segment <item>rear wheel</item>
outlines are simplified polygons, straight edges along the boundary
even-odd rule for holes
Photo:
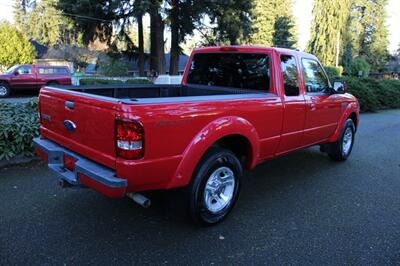
[[[10,87],[9,88],[8,84],[4,83],[0,83],[0,98],[4,98],[9,96],[11,92]]]
[[[354,143],[355,135],[355,126],[352,120],[351,119],[347,119],[344,126],[341,134],[340,137],[337,142],[329,144],[329,149],[328,153],[331,159],[338,161],[343,161],[347,159],[350,155],[351,154]]]
[[[52,86],[56,85],[59,85],[59,83],[55,81],[51,81],[47,83],[47,85],[51,86],[54,85]]]
[[[220,148],[211,148],[201,160],[193,176],[191,184],[188,188],[189,206],[189,211],[192,218],[197,222],[211,225],[222,221],[229,213],[232,209],[238,198],[240,189],[242,172],[243,172],[241,163],[231,151]]]

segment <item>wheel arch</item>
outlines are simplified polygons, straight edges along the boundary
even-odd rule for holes
[[[6,80],[0,80],[0,84],[5,84],[10,87],[10,83]]]
[[[340,136],[341,133],[343,129],[343,127],[347,119],[352,119],[353,122],[355,126],[356,131],[359,125],[359,109],[357,103],[354,102],[349,104],[343,113],[340,119],[337,127],[334,134],[332,136],[329,140],[329,142],[336,142]]]
[[[168,186],[169,188],[180,187],[188,185],[195,169],[201,159],[211,147],[222,147],[231,150],[236,156],[240,156],[239,160],[244,163],[244,168],[250,169],[255,167],[259,154],[259,138],[256,130],[250,122],[240,117],[224,117],[213,121],[206,126],[194,137],[185,150],[182,157],[182,160],[178,166],[174,176]]]

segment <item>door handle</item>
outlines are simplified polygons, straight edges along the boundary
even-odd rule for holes
[[[316,108],[316,104],[314,103],[310,103],[308,104],[310,109],[311,110],[315,110]]]

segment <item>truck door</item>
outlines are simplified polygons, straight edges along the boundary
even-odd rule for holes
[[[22,89],[31,89],[36,88],[36,74],[33,73],[33,69],[32,66],[26,65],[21,65],[16,71],[11,79],[11,84],[13,88]]]
[[[341,105],[340,98],[336,95],[330,93],[330,83],[322,67],[318,61],[314,59],[302,58],[302,66],[306,91],[305,97],[307,106],[305,129],[303,141],[304,145],[311,145],[322,141],[330,137],[334,132],[337,126],[339,118],[341,114]]]
[[[282,78],[281,85],[284,91],[284,114],[282,131],[280,144],[277,151],[277,154],[288,152],[302,146],[302,141],[305,118],[305,104],[304,93],[300,90],[299,81],[299,70],[298,63],[294,55],[284,54],[280,55]]]

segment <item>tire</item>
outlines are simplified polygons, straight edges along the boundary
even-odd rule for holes
[[[11,90],[8,84],[4,83],[0,83],[0,98],[4,98],[8,97],[11,93]]]
[[[339,161],[343,161],[347,160],[350,155],[351,154],[354,143],[355,137],[355,127],[354,123],[351,119],[347,119],[344,126],[340,136],[337,142],[329,144],[328,153],[328,154],[332,160]]]
[[[51,81],[49,82],[45,85],[50,86],[59,85],[59,83],[55,81]]]
[[[187,194],[189,205],[189,211],[190,215],[195,222],[205,225],[211,225],[216,224],[225,219],[235,205],[239,195],[241,184],[241,178],[243,174],[242,165],[236,156],[230,151],[226,149],[213,147],[208,150],[199,163],[193,175],[191,183],[188,188]],[[226,182],[221,183],[222,180]]]

